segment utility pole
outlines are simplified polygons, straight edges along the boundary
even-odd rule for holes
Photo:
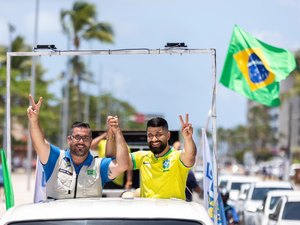
[[[30,190],[30,185],[31,171],[32,151],[33,151],[32,147],[32,143],[29,132],[29,123],[28,126],[28,131],[27,150],[27,170],[28,178],[27,189]],[[33,98],[35,97],[35,91],[36,71],[36,60],[37,60],[35,56],[32,57],[31,76],[30,89],[30,93]],[[34,29],[34,35],[33,46],[34,48],[37,44],[38,32],[38,28],[39,8],[39,0],[36,0],[35,16]]]
[[[11,52],[12,50],[12,34],[15,30],[15,28],[12,24],[8,23],[9,39],[8,52]],[[4,116],[3,131],[3,141],[2,145],[5,150],[7,149],[7,141],[6,143],[7,137],[6,138],[7,133],[5,132],[6,130],[6,115],[4,112]],[[9,158],[7,155],[8,161],[10,161],[10,163],[8,163],[8,164],[11,170],[11,155]],[[5,101],[6,101],[5,97],[4,100]]]

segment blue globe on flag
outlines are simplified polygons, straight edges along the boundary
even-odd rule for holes
[[[261,59],[254,53],[253,53],[249,56],[248,65],[248,70],[250,79],[252,82],[257,84],[265,81],[268,77],[270,73],[266,68]]]

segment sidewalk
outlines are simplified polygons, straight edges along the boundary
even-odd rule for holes
[[[33,172],[29,178],[28,174],[26,174],[26,171],[22,170],[15,171],[17,172],[12,173],[12,182],[14,193],[14,201],[15,205],[21,205],[19,204],[29,203],[33,202],[34,194],[34,190],[35,172]],[[0,218],[6,211],[6,205],[5,200],[2,195],[4,195],[4,189],[1,193],[0,200]]]

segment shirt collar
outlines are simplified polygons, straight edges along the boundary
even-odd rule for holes
[[[93,158],[93,157],[90,152],[89,152],[88,156],[85,160],[84,162],[77,166],[82,166],[84,165],[88,166],[91,165]],[[74,166],[75,168],[76,166],[73,162],[72,159],[70,152],[70,149],[67,149],[65,155],[66,157],[70,159],[70,160]]]

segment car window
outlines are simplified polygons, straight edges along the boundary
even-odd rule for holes
[[[283,213],[282,219],[287,220],[300,220],[300,202],[287,202],[285,205],[285,207]]]
[[[82,219],[76,220],[71,220],[67,219],[69,220],[57,220],[45,221],[47,220],[37,221],[17,222],[9,223],[9,225],[205,225],[205,224],[195,221],[180,220],[168,219],[125,219],[104,219],[98,220],[100,219],[86,220]]]
[[[277,197],[272,197],[270,201],[270,204],[269,209],[273,209],[276,204],[280,198],[279,196]]]
[[[279,214],[280,212],[281,206],[283,203],[282,199],[281,201],[280,199],[278,203],[276,206],[274,213],[270,215],[273,215],[272,219],[276,221],[278,221]]]
[[[234,182],[233,182],[231,186],[231,190],[240,190],[242,185],[245,184],[250,184],[248,183]]]
[[[253,200],[263,200],[266,196],[269,191],[276,190],[290,190],[290,188],[254,188],[251,198]]]
[[[226,188],[227,186],[227,182],[229,181],[224,180],[223,179],[220,183],[219,187],[222,188]]]

